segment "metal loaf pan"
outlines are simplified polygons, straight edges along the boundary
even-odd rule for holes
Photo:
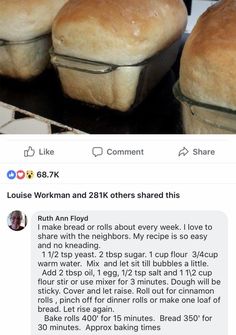
[[[51,45],[51,34],[45,34],[40,36],[39,36],[32,39],[19,41],[9,41],[0,39],[0,75],[22,80],[27,80],[32,78],[42,73],[48,64],[50,59],[49,52]]]
[[[111,64],[72,57],[55,53],[53,49],[51,51],[51,61],[58,71],[63,90],[66,95],[72,98],[97,106],[104,106],[124,112],[128,111],[132,109],[142,102],[147,95],[159,82],[170,69],[175,62],[181,42],[178,40],[169,47],[148,59],[136,64],[119,65],[115,64]]]
[[[180,86],[178,81],[173,88],[174,94],[177,100],[179,100],[181,104],[183,125],[184,132],[188,134],[236,134],[236,110],[229,109],[222,107],[195,101],[185,96],[181,91]]]

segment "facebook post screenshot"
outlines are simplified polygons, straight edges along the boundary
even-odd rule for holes
[[[236,227],[235,193],[236,179],[236,82],[236,0],[0,0],[0,254],[1,259],[0,296],[1,334],[8,335],[157,335],[210,335],[235,335],[236,285],[235,245]]]
[[[10,149],[2,152],[0,180],[1,184],[0,242],[1,254],[1,329],[8,335],[18,332],[25,335],[56,334],[156,334],[167,335],[176,333],[189,334],[235,334],[235,251],[236,218],[235,205],[235,176],[236,158],[235,153],[236,139],[232,136],[221,138],[217,135],[212,138],[187,137],[187,141],[182,137],[132,137],[83,136],[78,138],[70,135],[66,141],[60,136],[48,139],[25,137],[12,138],[7,135],[1,138],[1,147]]]

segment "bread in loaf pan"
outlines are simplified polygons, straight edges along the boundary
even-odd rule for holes
[[[188,115],[185,103],[184,122],[186,132],[197,133],[217,133],[230,132],[236,132],[235,118],[231,112],[236,111],[236,93],[235,95],[236,82],[236,0],[223,0],[208,9],[199,19],[184,47],[181,59],[180,70],[180,89],[183,95],[192,100],[217,107],[216,109],[210,107],[204,110],[204,118],[208,122],[200,124],[196,120],[193,113]],[[202,115],[202,110],[200,106],[195,106],[195,114]],[[229,116],[228,125],[226,129],[224,124]],[[222,114],[220,109],[225,108],[226,113]],[[218,125],[211,127],[208,121],[212,124]]]
[[[49,35],[51,31],[52,22],[58,11],[68,0],[0,0],[0,75],[4,75],[21,79],[28,79],[41,73],[45,68],[48,63],[49,57],[48,51],[51,45],[51,39]]]
[[[170,68],[175,60],[178,49],[176,41],[180,39],[186,25],[187,15],[186,8],[182,0],[122,0],[118,1],[112,0],[70,0],[58,14],[53,25],[53,40],[54,52],[51,60],[57,65],[64,92],[70,97],[100,106],[105,106],[122,111],[127,111],[136,102],[137,90],[139,90],[138,98],[145,95]],[[65,64],[63,57],[72,58],[78,65],[83,59],[91,62],[87,71],[79,69],[79,65],[70,67]],[[96,67],[98,63],[103,63],[107,66],[111,65],[115,67],[109,73],[93,73],[91,66]],[[152,56],[159,54],[162,60],[158,60],[159,72],[154,65],[157,58]],[[166,49],[170,49],[170,58],[166,53]],[[144,83],[139,81],[145,78]],[[175,51],[171,45],[175,45]],[[140,90],[140,85],[144,88]]]
[[[180,78],[180,86],[183,93],[187,96],[195,100],[213,104],[232,109],[236,109],[235,79],[236,75],[236,0],[223,0],[208,9],[199,19],[196,25],[186,43],[181,57]]]

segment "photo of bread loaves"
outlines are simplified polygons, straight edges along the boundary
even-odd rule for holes
[[[183,116],[184,127],[186,133],[236,133],[236,80],[236,0],[222,0],[213,6],[209,7],[205,13],[199,18],[197,23],[186,43],[184,47],[181,59],[179,85],[180,93],[180,100],[182,100]]]
[[[53,20],[61,7],[68,1],[66,0],[0,0],[0,75],[1,75],[24,80],[29,79],[38,75],[45,69],[49,61],[49,49],[51,46],[51,29]]]
[[[141,102],[148,93],[158,82],[171,67],[175,61],[178,51],[179,41],[185,29],[187,20],[187,10],[182,0],[70,0],[60,11],[54,21],[52,30],[53,46],[52,61],[57,68],[64,92],[69,97],[94,105],[107,107],[124,112],[129,110],[132,106]]]

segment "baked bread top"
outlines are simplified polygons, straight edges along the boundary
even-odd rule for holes
[[[11,41],[18,41],[30,39],[47,33],[51,31],[52,22],[59,9],[69,0],[0,0],[0,39]]]
[[[212,104],[233,109],[236,109],[236,17],[236,0],[223,0],[208,9],[199,19],[186,43],[181,57],[180,76],[180,87],[183,94],[192,99],[200,102]]]
[[[186,26],[187,15],[186,8],[182,0],[85,0],[70,0],[59,13],[56,18],[53,25],[53,42],[55,50],[59,53],[81,58],[123,65],[128,64],[135,64],[149,57],[168,46],[180,37]]]

